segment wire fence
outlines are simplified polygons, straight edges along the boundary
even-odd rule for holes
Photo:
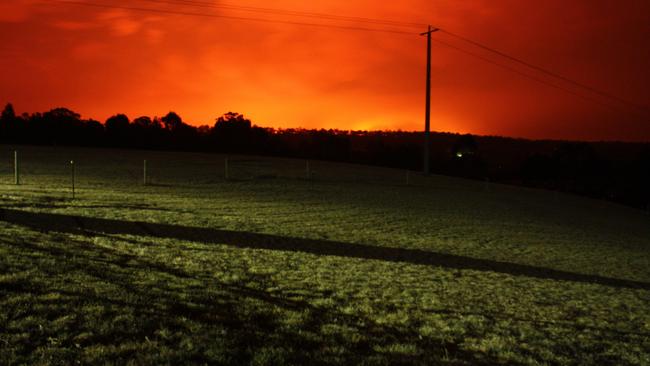
[[[487,199],[500,202],[525,201],[531,204],[584,205],[599,207],[608,203],[604,201],[596,201],[563,193],[439,175],[424,175],[420,172],[364,165],[335,162],[258,156],[228,155],[205,153],[115,149],[0,145],[0,184],[1,194],[17,195],[22,191],[37,191],[45,195],[83,199],[92,189],[95,193],[139,189],[139,193],[146,194],[147,189],[161,188],[184,189],[215,189],[224,184],[267,184],[288,189],[294,183],[314,185],[336,185],[338,189],[349,189],[351,184],[364,185],[369,188],[383,186],[378,192],[402,189],[435,190],[436,194],[459,199],[481,201]],[[650,214],[650,205],[645,212]]]
[[[371,166],[324,161],[294,159],[275,157],[156,151],[26,146],[2,146],[0,150],[0,184],[7,185],[37,186],[43,188],[61,189],[74,184],[76,188],[146,185],[154,186],[175,185],[206,185],[227,182],[252,182],[270,180],[290,180],[328,183],[349,183],[411,186],[426,184],[428,180],[419,172]]]

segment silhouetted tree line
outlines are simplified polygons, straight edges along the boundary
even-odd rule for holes
[[[66,108],[56,108],[44,113],[16,115],[12,105],[7,103],[0,116],[0,143],[133,148],[267,155],[358,163],[416,170],[422,167],[422,134],[415,132],[391,131],[354,131],[263,128],[255,125],[241,114],[230,112],[216,118],[212,126],[192,126],[185,123],[178,114],[171,112],[162,117],[143,116],[130,120],[125,114],[116,114],[103,122],[81,119],[80,115]],[[650,144],[634,143],[599,142],[595,143],[515,139],[491,136],[477,136],[446,133],[433,133],[430,151],[432,171],[436,173],[563,191],[609,200],[641,208],[650,208]]]

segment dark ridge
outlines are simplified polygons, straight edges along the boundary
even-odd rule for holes
[[[228,112],[208,124],[197,127],[186,123],[178,114],[171,112],[162,117],[141,116],[132,120],[124,114],[116,114],[103,122],[82,119],[78,113],[66,108],[56,108],[43,113],[16,115],[13,105],[9,102],[0,113],[0,144],[31,144],[35,145],[105,147],[206,152],[269,156],[352,163],[421,171],[424,163],[423,133],[414,131],[353,131],[330,129],[280,129],[260,127],[240,113]],[[518,139],[499,136],[477,136],[452,133],[432,132],[427,151],[432,173],[566,192],[615,202],[641,209],[650,209],[650,142],[588,142]]]

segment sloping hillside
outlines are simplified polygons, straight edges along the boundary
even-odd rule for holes
[[[383,364],[649,364],[650,358],[650,216],[642,211],[571,196],[438,176],[424,177],[403,171],[327,163],[251,157],[228,157],[228,181],[225,156],[202,154],[31,147],[19,147],[22,186],[14,186],[10,146],[0,147],[0,170],[0,363],[102,363],[173,364],[181,362],[220,364],[345,364],[356,363]],[[71,159],[75,167],[75,199],[71,198]],[[145,158],[149,185],[142,185]]]

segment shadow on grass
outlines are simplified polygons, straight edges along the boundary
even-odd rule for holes
[[[271,280],[264,275],[254,274],[235,283],[224,283],[205,272],[177,268],[165,263],[70,238],[59,244],[0,239],[0,245],[12,247],[12,259],[30,257],[24,263],[44,278],[32,276],[19,281],[6,283],[0,291],[0,298],[31,294],[27,313],[20,303],[11,303],[1,311],[6,319],[29,318],[43,322],[44,326],[34,329],[10,327],[0,328],[0,335],[12,348],[14,363],[37,363],[43,355],[54,363],[80,363],[191,364],[311,364],[316,365],[369,363],[400,365],[452,363],[486,365],[493,364],[488,356],[461,350],[457,342],[420,336],[416,323],[396,326],[379,324],[368,318],[342,313],[334,307],[313,306],[309,299],[326,298],[330,295],[313,290],[304,300],[287,299],[282,293],[272,294],[257,287]],[[289,326],[282,322],[277,310],[302,315],[299,325]],[[345,328],[363,337],[353,342],[342,331],[326,332],[330,326]],[[399,343],[412,344],[415,350],[409,354],[390,350],[390,346]],[[63,329],[56,328],[56,320],[68,317],[74,321]],[[94,355],[83,350],[104,347],[104,351]],[[10,266],[18,261],[6,258]]]
[[[277,250],[308,253],[313,254],[408,263],[422,265],[440,266],[447,268],[497,272],[511,275],[603,285],[615,287],[650,290],[650,283],[585,274],[576,273],[528,265],[496,261],[413,249],[396,248],[323,240],[298,238],[256,233],[153,223],[96,218],[46,213],[37,213],[8,209],[0,209],[0,220],[38,230],[82,234],[86,235],[96,233],[141,235],[207,243],[221,244],[244,248]]]

